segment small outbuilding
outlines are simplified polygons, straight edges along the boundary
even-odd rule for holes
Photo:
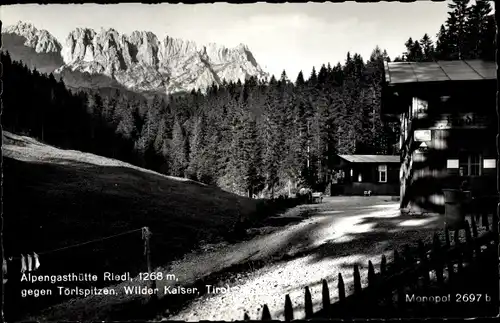
[[[336,155],[334,158],[333,168],[331,171],[331,188],[332,195],[371,195],[380,195],[399,196],[399,174],[401,162],[401,157],[397,155]]]

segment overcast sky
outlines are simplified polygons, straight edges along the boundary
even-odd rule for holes
[[[76,27],[103,28],[113,28],[122,33],[130,33],[135,30],[153,31],[161,40],[167,35],[194,41],[203,44],[213,42],[232,47],[242,43],[247,44],[260,65],[269,73],[279,75],[284,68],[292,81],[301,69],[308,76],[313,66],[319,67],[329,62],[333,65],[339,61],[343,62],[348,51],[360,53],[366,61],[376,44],[386,49],[392,58],[404,52],[404,42],[410,37],[420,39],[425,32],[434,37],[447,16],[447,2],[418,1],[413,3],[384,2],[363,4],[354,2],[336,3],[273,4],[262,3],[252,4],[203,4],[191,5],[161,4],[157,5],[135,4],[100,5],[96,4],[74,5],[16,5],[0,7],[0,16],[5,26],[13,24],[20,20],[32,23],[39,29],[46,29],[63,44],[68,33]]]

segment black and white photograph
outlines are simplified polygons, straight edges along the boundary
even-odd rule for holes
[[[0,6],[1,33],[2,219],[2,320],[7,322],[114,321],[214,321],[331,319],[470,318],[499,316],[499,221],[497,79],[495,1],[449,0],[408,2],[228,3],[4,4]]]

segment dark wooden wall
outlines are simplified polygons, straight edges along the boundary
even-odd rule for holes
[[[373,195],[382,195],[399,196],[399,181],[400,163],[344,163],[343,167],[346,174],[346,182],[342,185],[342,189],[338,193],[346,195],[363,195],[364,191],[371,190]],[[387,183],[379,183],[378,165],[387,165]],[[362,181],[358,183],[358,174],[362,173]],[[353,169],[353,178],[350,177],[350,169]]]

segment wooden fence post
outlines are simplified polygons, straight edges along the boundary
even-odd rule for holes
[[[262,313],[262,317],[261,320],[266,321],[272,320],[270,312],[268,306],[266,305],[268,304],[264,305]]]
[[[345,286],[341,273],[339,273],[338,276],[338,289],[339,303],[341,303],[345,302],[346,297]]]
[[[465,251],[465,256],[468,261],[471,261],[473,258],[473,245],[469,222],[466,219],[464,226],[465,234],[466,238]]]
[[[459,229],[455,229],[454,232],[454,243],[455,247],[458,247],[461,243],[460,244],[459,234],[460,230]]]
[[[323,309],[326,315],[327,314],[329,316],[331,302],[330,304],[330,294],[328,285],[326,280],[323,280],[322,285],[322,297]]]
[[[449,229],[447,226],[445,229],[445,237],[446,249],[448,249],[451,247],[450,238],[450,234]]]
[[[433,237],[433,261],[435,265],[434,267],[438,283],[438,284],[443,285],[444,281],[443,272],[443,266],[444,262],[442,258],[444,256],[443,255],[441,251],[441,243],[438,235],[435,233]]]
[[[313,307],[311,294],[308,286],[306,286],[305,289],[305,318],[308,319],[312,317],[313,315]]]
[[[454,276],[455,274],[453,260],[448,257],[446,260],[448,275],[449,285],[450,287],[453,283],[454,285]]]
[[[383,293],[382,297],[384,300],[384,302],[386,306],[388,305],[392,305],[392,290],[383,287],[382,285]],[[382,256],[380,268],[380,279],[382,280],[386,277],[387,271],[387,260],[385,255],[383,254]]]
[[[402,281],[397,282],[397,301],[396,305],[398,310],[400,313],[404,312],[405,304],[405,287]],[[397,249],[395,249],[394,252],[394,257],[393,264],[394,270],[390,273],[394,273],[400,270],[402,266],[402,260],[400,255]]]
[[[409,245],[405,244],[407,245],[404,245],[402,254],[402,258],[404,265],[405,266],[409,266],[411,265],[412,257],[411,251]]]
[[[355,264],[354,267],[353,271],[354,289],[354,294],[360,294],[362,289],[361,284],[361,280],[360,275],[359,268],[357,264]]]
[[[405,286],[403,285],[403,281],[399,281],[397,285],[397,308],[400,314],[404,313],[405,309],[406,302],[405,297]]]
[[[287,294],[285,298],[285,309],[284,311],[285,321],[291,321],[294,319],[293,308],[291,300],[289,295]]]
[[[460,243],[459,234],[459,229],[456,229],[454,233],[454,244],[456,249],[457,255],[457,267],[456,276],[459,276],[463,268],[462,261],[462,252],[460,249],[461,241]]]
[[[345,285],[341,273],[339,273],[338,276],[338,304],[341,306],[335,306],[336,313],[332,312],[332,308],[330,311],[330,318],[336,317],[334,318],[342,317],[347,313],[349,313],[349,304],[347,304],[346,298],[346,294]]]
[[[382,255],[381,263],[380,268],[381,275],[382,275],[386,274],[387,270],[387,260],[385,255]]]
[[[379,300],[382,299],[382,301],[385,297],[384,293],[380,290],[379,279],[375,271],[374,265],[371,260],[369,260],[368,267],[368,294],[366,294],[369,304],[373,304],[373,306],[367,306],[368,309],[370,309],[370,313],[364,313],[367,315],[372,316],[379,317],[380,312],[378,311],[380,310],[379,305],[380,305]]]
[[[480,213],[478,211],[474,211],[476,212],[472,215],[470,216],[475,218],[475,222],[478,223],[480,223]]]
[[[404,247],[403,252],[403,263],[406,268],[412,267],[414,265],[414,261],[413,254],[409,245],[407,243]],[[418,284],[418,277],[416,280],[412,279],[408,282],[409,287],[413,290]]]
[[[373,263],[369,259],[368,268],[368,283],[370,287],[373,287],[375,285],[376,281],[376,275]]]
[[[489,230],[489,223],[488,214],[487,212],[483,212],[482,215],[482,226],[488,230]]]
[[[500,212],[500,204],[499,202],[497,210],[494,210],[497,212],[493,212],[492,217],[492,230],[494,234],[494,241],[495,245],[498,245],[499,237],[499,231],[498,212]]]
[[[147,269],[149,274],[150,282],[150,288],[155,289],[156,287],[156,278],[155,276],[152,280],[151,274],[153,270],[152,267],[151,261],[150,242],[151,232],[148,227],[143,227],[143,232],[142,230],[145,247],[145,253],[147,265]],[[152,293],[150,299],[153,301],[157,299],[157,293]]]
[[[401,262],[401,257],[397,249],[395,249],[394,252],[394,258],[393,262],[394,270],[395,271],[399,270]]]
[[[478,236],[478,230],[476,221],[473,216],[472,218],[471,216],[471,220],[472,234],[474,238],[477,238]]]
[[[425,269],[423,276],[424,289],[427,290],[429,286],[430,282],[430,275],[429,271],[427,255],[424,243],[420,240],[419,239],[418,244],[419,257],[421,261],[421,263]]]

